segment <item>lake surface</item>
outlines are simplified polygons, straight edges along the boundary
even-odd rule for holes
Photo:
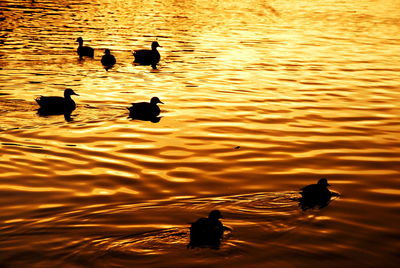
[[[169,267],[396,267],[400,260],[400,124],[400,0],[313,0],[175,1],[171,0],[13,1],[2,0],[0,20],[0,267]],[[224,224],[233,230],[226,233],[220,249],[187,249],[189,224],[214,209],[222,210]],[[323,177],[330,181],[332,190],[341,194],[325,208],[302,211],[296,200],[300,188]],[[62,116],[39,117],[34,99],[40,95],[61,96],[65,88],[71,88],[81,96],[72,96],[78,105],[69,122]],[[161,120],[157,123],[128,119],[128,108],[132,102],[147,101],[154,96],[161,98]],[[148,48],[155,39],[160,43],[161,60],[156,71],[149,66],[133,66],[132,50]],[[76,52],[78,36],[95,49],[95,57],[80,61]],[[107,72],[101,67],[100,60],[106,47],[117,59],[117,64]]]

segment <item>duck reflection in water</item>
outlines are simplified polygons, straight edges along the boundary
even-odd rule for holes
[[[161,118],[161,117],[157,116],[160,114],[160,109],[157,104],[159,103],[164,104],[158,97],[152,97],[150,101],[151,102],[144,102],[132,103],[132,106],[127,108],[129,111],[129,118],[136,119],[144,121],[150,121],[154,123],[160,122]]]
[[[39,106],[38,113],[40,116],[59,115],[63,114],[66,121],[71,121],[71,115],[72,111],[74,111],[76,107],[75,103],[71,97],[71,95],[75,95],[80,96],[71,89],[69,88],[64,90],[64,97],[56,96],[40,96],[35,99]]]
[[[157,47],[161,47],[158,42],[154,41],[153,41],[151,45],[151,50],[134,50],[133,54],[135,58],[134,63],[136,63],[140,65],[151,65],[153,69],[157,69],[157,65],[160,60],[160,54],[157,49]]]
[[[339,194],[330,191],[327,187],[332,186],[328,182],[326,178],[322,178],[316,183],[318,184],[313,184],[303,187],[300,192],[301,196],[299,200],[299,205],[303,211],[304,210],[315,208],[322,208],[327,206],[331,200],[332,196],[338,196]]]
[[[214,249],[220,249],[221,239],[223,238],[223,234],[225,230],[231,230],[231,229],[223,225],[219,219],[224,218],[219,210],[214,210],[209,213],[208,218],[201,218],[191,224],[190,231],[190,241],[186,248],[204,247],[208,247]]]
[[[105,49],[104,54],[101,59],[101,62],[106,71],[107,71],[113,67],[116,63],[116,59],[115,58],[111,53],[109,49]]]

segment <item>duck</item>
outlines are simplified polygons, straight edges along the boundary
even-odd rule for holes
[[[157,105],[158,103],[165,104],[157,97],[152,97],[150,101],[151,102],[144,102],[132,103],[132,106],[128,108],[129,112],[129,117],[133,118],[134,119],[151,120],[157,117],[160,113],[160,109]]]
[[[151,65],[153,69],[157,69],[156,68],[157,63],[160,61],[160,54],[157,49],[157,47],[161,47],[157,41],[153,41],[151,45],[151,50],[134,50],[133,54],[135,58],[134,63],[137,63],[141,65]]]
[[[331,197],[335,195],[327,187],[331,186],[328,182],[326,178],[320,178],[316,184],[312,184],[301,188],[301,192],[300,205],[303,210],[316,207],[322,208],[328,205],[331,199]]]
[[[88,46],[83,46],[83,41],[82,37],[78,37],[75,41],[79,43],[79,45],[77,49],[77,54],[78,54],[80,59],[84,58],[83,57],[83,56],[87,56],[91,58],[95,57],[94,56],[94,49]]]
[[[114,56],[111,53],[109,49],[105,49],[104,54],[101,59],[101,62],[103,66],[107,69],[112,67],[116,62],[116,60]]]
[[[40,107],[38,110],[39,114],[44,115],[60,114],[64,114],[71,113],[76,108],[76,104],[75,103],[71,97],[71,95],[75,95],[79,96],[79,95],[69,88],[68,88],[64,90],[64,97],[56,96],[40,96],[35,99],[35,100],[38,104]]]
[[[201,217],[190,225],[190,241],[186,248],[205,247],[209,247],[213,249],[219,249],[222,237],[225,230],[230,230],[230,228],[223,226],[220,220],[223,216],[219,210],[213,210],[209,213],[208,218]]]

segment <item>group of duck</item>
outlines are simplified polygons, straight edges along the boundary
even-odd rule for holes
[[[160,46],[157,41],[153,41],[151,45],[151,50],[141,49],[143,50],[136,50],[133,52],[134,58],[134,63],[141,65],[151,65],[153,69],[155,69],[160,60],[160,54],[157,49]],[[94,58],[94,48],[87,46],[83,46],[84,41],[81,36],[75,40],[78,44],[77,53],[80,59],[83,59],[83,57],[87,57]],[[116,60],[109,49],[105,49],[104,54],[101,59],[101,63],[105,68],[107,70],[111,68],[116,64]]]
[[[207,247],[214,249],[219,249],[224,232],[228,230],[231,231],[231,228],[224,226],[220,220],[223,216],[219,210],[214,210],[209,213],[208,218],[201,218],[191,224],[190,229],[190,241],[187,246],[188,248]],[[334,196],[338,196],[339,194],[335,192],[331,192],[328,188],[330,185],[326,178],[322,178],[317,183],[306,186],[301,189],[301,197],[297,199],[302,210],[305,210],[315,208],[321,208],[326,207]]]
[[[71,94],[72,95],[80,96],[71,89],[69,88],[64,90],[64,97],[56,96],[38,96],[35,100],[40,107],[38,110],[39,115],[45,116],[52,115],[64,115],[67,121],[71,120],[70,114],[75,110],[76,106],[75,101],[71,98]],[[160,121],[160,117],[157,116],[160,114],[160,109],[157,104],[164,103],[157,97],[152,97],[150,102],[142,102],[132,103],[132,106],[127,108],[129,111],[129,118],[133,119],[137,119],[145,121],[150,121],[154,123]]]
[[[75,110],[76,106],[75,101],[70,97],[73,95],[79,95],[69,88],[64,90],[64,97],[56,96],[40,96],[35,99],[39,106],[38,113],[45,116],[50,115],[55,115],[64,114],[67,120],[70,119],[71,112]],[[144,102],[132,103],[131,107],[127,108],[129,111],[129,117],[133,119],[138,119],[147,121],[158,122],[161,118],[157,116],[160,114],[160,109],[157,104],[163,104],[158,97],[152,97],[150,102]],[[151,46],[152,50],[137,50],[133,52],[135,59],[135,63],[142,65],[150,65],[155,69],[160,59],[160,55],[156,48],[159,47],[158,42],[154,41]],[[94,49],[88,46],[83,46],[83,39],[80,37],[76,39],[79,45],[77,49],[77,53],[80,59],[84,57],[94,57]],[[116,63],[116,59],[111,53],[109,49],[105,49],[105,53],[102,57],[101,62],[106,69],[111,68]]]
[[[223,216],[219,210],[214,210],[209,213],[208,218],[201,218],[191,224],[190,229],[190,241],[187,248],[204,247],[209,247],[215,249],[219,249],[224,232],[231,229],[223,225],[220,220]],[[332,197],[339,194],[332,192],[327,188],[330,186],[326,178],[321,178],[316,184],[312,184],[302,188],[300,193],[302,197],[298,199],[301,210],[305,210],[316,207],[322,208],[328,205]],[[71,89],[64,90],[64,97],[52,96],[41,96],[35,99],[40,107],[38,111],[41,115],[62,114],[69,114],[77,107],[71,96],[77,94]],[[156,122],[161,109],[156,105],[159,103],[163,104],[158,97],[154,97],[148,102],[144,102],[132,103],[132,106],[128,108],[130,117],[134,119],[148,120]],[[160,59],[160,55],[156,48],[160,45],[156,42],[152,42],[151,50],[134,50],[135,62],[144,65],[150,65],[155,68]],[[76,40],[79,44],[77,52],[81,60],[84,56],[94,58],[94,49],[87,46],[83,46],[83,39],[80,37]],[[105,53],[100,62],[106,67],[112,67],[116,62],[115,57],[111,54],[109,49],[105,49]]]

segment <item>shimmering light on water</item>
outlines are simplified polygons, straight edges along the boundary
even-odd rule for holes
[[[6,0],[0,2],[0,148],[0,266],[11,267],[201,267],[225,266],[230,267],[398,267],[400,243],[398,226],[400,207],[399,179],[400,151],[399,124],[400,72],[400,1],[396,0],[232,1],[111,0],[77,1]],[[220,250],[187,249],[189,223],[213,209],[220,209],[224,216],[223,223],[234,230],[226,233]],[[325,176],[341,196],[321,210],[301,211],[296,200],[299,188],[315,181]],[[74,96],[77,106],[69,122],[62,116],[39,117],[34,99],[41,95],[62,95],[64,88],[71,88],[81,96]],[[128,119],[128,108],[132,102],[147,101],[154,96],[161,98],[161,120],[157,123]],[[146,48],[155,40],[160,43],[161,61],[156,71],[147,66],[133,66],[132,50]],[[95,51],[95,58],[78,61],[76,37],[82,37]],[[101,67],[100,60],[106,47],[117,57],[117,65],[107,72]]]

